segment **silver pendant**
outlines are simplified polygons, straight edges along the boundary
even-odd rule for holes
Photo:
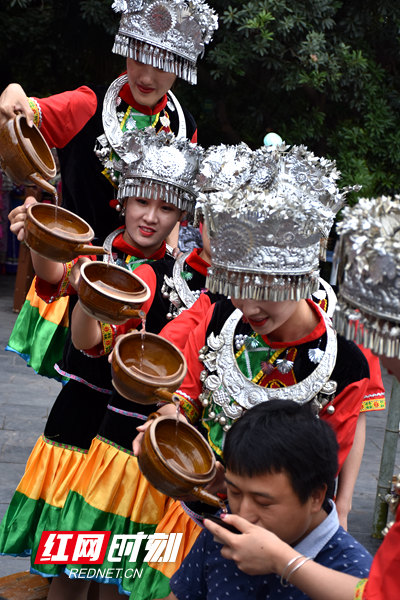
[[[284,374],[288,374],[292,369],[293,368],[294,362],[286,359],[280,359],[276,360],[277,368],[280,372]]]
[[[255,349],[258,347],[259,347],[260,343],[257,339],[251,336],[249,336],[244,340],[244,344],[246,348],[246,349],[250,350]]]
[[[318,348],[309,349],[308,351],[308,355],[309,359],[312,363],[316,364],[320,363],[324,354],[324,351],[317,347]]]

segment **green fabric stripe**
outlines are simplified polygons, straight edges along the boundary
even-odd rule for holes
[[[68,495],[59,524],[59,530],[102,531],[111,531],[112,535],[119,534],[135,534],[142,531],[147,535],[155,532],[157,525],[136,523],[125,517],[108,512],[104,512],[88,504],[78,492],[71,491]],[[164,598],[169,592],[169,579],[143,562],[144,557],[146,553],[144,540],[141,545],[141,550],[135,563],[129,562],[129,556],[122,558],[121,563],[108,561],[108,550],[103,564],[95,567],[102,569],[122,569],[121,578],[118,582],[126,592],[131,593],[139,583],[140,594],[135,591],[135,599],[141,599],[151,600],[155,598]],[[142,580],[125,577],[124,572],[131,569],[143,570]],[[68,571],[78,565],[67,565]],[[147,582],[142,585],[143,580]]]
[[[35,500],[30,498],[20,492],[16,491],[7,510],[0,525],[0,554],[8,554],[20,556],[26,556],[32,553],[31,560],[31,564],[33,568],[38,568],[34,564],[34,559],[40,540],[43,531],[55,531],[59,530],[59,520],[62,510],[48,504],[43,499]],[[51,576],[59,574],[62,570],[62,565],[45,565],[47,574]]]
[[[32,367],[36,372],[42,375],[60,380],[60,375],[54,370],[53,365],[61,359],[68,333],[68,329],[60,325],[57,325],[41,317],[38,307],[32,307],[29,301],[25,300],[10,336],[8,344],[9,348],[22,355],[27,362],[28,366]]]

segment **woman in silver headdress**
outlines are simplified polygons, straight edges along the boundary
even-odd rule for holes
[[[340,447],[339,466],[345,475],[339,483],[337,499],[341,519],[345,525],[358,470],[357,464],[348,470],[343,469],[352,449],[360,412],[369,381],[368,364],[357,347],[336,336],[329,319],[309,298],[318,288],[318,273],[321,238],[328,236],[336,212],[341,207],[345,195],[335,186],[338,175],[332,163],[316,157],[302,148],[293,147],[289,152],[282,150],[257,152],[252,159],[253,169],[247,188],[231,193],[228,186],[204,196],[203,210],[211,241],[212,263],[208,273],[207,285],[210,290],[233,298],[211,306],[206,316],[189,337],[185,349],[188,366],[188,375],[180,389],[183,410],[192,422],[200,421],[207,433],[208,441],[218,455],[222,457],[225,433],[233,422],[248,408],[272,398],[291,398],[300,403],[312,402],[317,412],[334,427]],[[214,156],[212,164],[219,163]]]
[[[340,283],[338,307],[335,317],[336,327],[344,336],[361,343],[378,355],[400,382],[400,345],[399,341],[400,305],[400,196],[394,198],[360,199],[355,207],[345,207],[339,229],[341,236],[337,252],[340,272]],[[290,583],[300,589],[312,600],[384,600],[397,598],[399,594],[400,550],[400,483],[398,477],[390,503],[395,513],[395,521],[391,526],[374,558],[368,579],[361,580],[319,565],[312,560],[304,561],[304,557],[274,535],[237,516],[228,515],[225,521],[239,529],[242,535],[233,535],[212,522],[207,522],[207,527],[223,544],[222,551],[224,556],[235,561],[240,569],[250,574],[287,573],[293,567]]]

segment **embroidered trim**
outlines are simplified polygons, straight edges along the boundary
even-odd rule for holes
[[[63,376],[83,384],[84,385],[88,386],[90,388],[105,394],[111,395],[114,391],[104,388],[102,388],[90,383],[84,379],[76,375],[70,374],[61,369],[57,363],[53,366],[56,371],[56,372]]]
[[[199,418],[201,413],[196,407],[196,406],[186,399],[182,398],[180,398],[180,408],[191,423],[195,423]]]
[[[181,506],[184,512],[198,525],[204,529],[203,521],[201,515],[193,511],[182,501],[180,501]]]
[[[381,398],[385,397],[385,392],[382,390],[383,391],[371,394],[366,394],[364,397],[365,400],[376,398]]]
[[[30,97],[31,98],[28,98],[29,105],[31,109],[34,113],[34,124],[38,127],[40,128],[42,124],[42,111],[39,103],[35,99]]]
[[[144,421],[147,421],[148,416],[140,414],[135,412],[131,412],[120,409],[109,404],[108,403],[107,408],[107,409],[116,413],[124,416],[133,418],[137,418]]]
[[[72,269],[76,261],[70,261],[66,263],[64,263],[64,276],[60,284],[59,289],[58,297],[59,297],[63,296],[66,290],[70,284],[69,281]]]
[[[357,584],[355,590],[354,600],[362,600],[364,593],[365,588],[368,581],[368,579],[361,579]]]
[[[133,457],[135,457],[133,451],[131,451],[125,448],[102,436],[98,435],[95,438],[106,444],[116,449]]]
[[[46,444],[68,450],[79,452],[82,454],[87,454],[89,450],[85,449],[82,449],[78,447],[71,445],[63,443],[53,441],[48,438],[44,435],[42,435],[42,438]]]
[[[364,400],[360,411],[361,413],[365,412],[383,410],[386,408],[386,404],[385,397],[381,395],[381,397],[379,398],[368,400]]]
[[[196,401],[186,394],[179,390],[175,393],[179,398],[180,404],[180,408],[184,415],[188,418],[191,423],[195,423],[200,417],[202,408],[200,404],[196,407]]]
[[[112,349],[114,340],[115,328],[112,324],[100,322],[101,329],[102,335],[103,351],[103,355],[110,353],[111,349]]]

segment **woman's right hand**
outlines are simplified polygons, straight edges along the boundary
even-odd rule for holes
[[[31,127],[34,122],[34,113],[30,107],[28,98],[23,89],[18,83],[12,83],[6,87],[0,96],[0,126],[4,125],[9,120],[14,118],[18,114],[22,114],[26,117],[28,125]]]
[[[18,241],[22,242],[25,238],[25,224],[27,213],[28,207],[39,202],[32,196],[28,196],[22,205],[15,208],[9,213],[8,218],[11,224],[9,230],[17,236]]]

